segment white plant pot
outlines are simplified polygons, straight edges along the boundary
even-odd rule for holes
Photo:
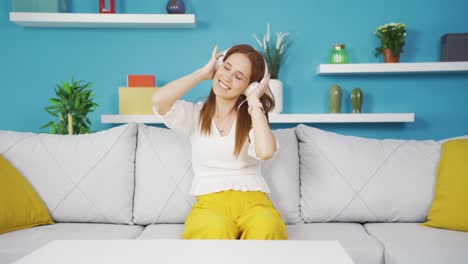
[[[271,90],[274,97],[275,103],[275,108],[270,112],[275,113],[281,113],[283,110],[283,85],[281,81],[277,79],[271,79],[269,80],[269,84],[270,90]]]

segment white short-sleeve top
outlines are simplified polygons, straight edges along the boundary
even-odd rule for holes
[[[177,100],[166,114],[162,115],[158,113],[156,107],[152,107],[155,115],[162,119],[163,123],[169,128],[175,131],[189,136],[192,146],[192,164],[194,173],[194,177],[190,193],[194,195],[200,195],[227,190],[255,191],[270,192],[266,182],[262,176],[259,164],[260,160],[255,151],[255,142],[253,128],[249,132],[249,139],[244,145],[237,158],[233,155],[235,144],[235,135],[236,119],[228,135],[221,136],[213,120],[211,123],[211,135],[201,135],[199,127],[199,119],[200,113],[203,103],[193,103],[182,100]],[[278,140],[276,141],[277,149],[279,148]]]

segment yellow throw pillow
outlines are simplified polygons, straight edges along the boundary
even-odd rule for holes
[[[428,221],[422,224],[427,226],[468,232],[468,139],[457,139],[445,142],[442,146],[441,157],[438,165],[436,183],[435,193],[431,208],[428,215]]]
[[[54,224],[54,223],[47,209],[27,180],[0,154],[0,234],[13,231],[32,227],[45,224]]]

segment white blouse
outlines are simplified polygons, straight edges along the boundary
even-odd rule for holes
[[[189,136],[192,146],[192,164],[194,172],[194,177],[190,193],[194,195],[201,195],[226,190],[259,191],[269,193],[270,191],[266,182],[261,174],[260,165],[259,167],[260,160],[255,151],[255,142],[253,128],[249,132],[249,139],[244,145],[237,159],[233,154],[235,143],[235,138],[236,118],[228,135],[221,136],[214,122],[211,123],[211,135],[201,135],[199,129],[198,122],[200,113],[203,103],[201,102],[196,104],[182,100],[177,100],[168,112],[164,115],[159,114],[154,106],[153,110],[156,116],[160,117],[165,125],[169,128],[175,131],[183,134]],[[278,141],[276,139],[277,149],[279,149]]]

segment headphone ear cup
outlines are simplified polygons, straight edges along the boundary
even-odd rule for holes
[[[259,82],[252,82],[247,88],[244,92],[244,95],[248,96],[249,94],[257,88],[258,88],[259,84]]]
[[[218,70],[219,68],[223,62],[224,55],[220,57],[219,57],[216,62],[215,65],[215,70]]]
[[[217,60],[215,64],[215,70],[217,71],[223,62],[223,60],[229,50],[230,49],[228,49],[224,51],[222,55],[223,56],[220,56]]]

